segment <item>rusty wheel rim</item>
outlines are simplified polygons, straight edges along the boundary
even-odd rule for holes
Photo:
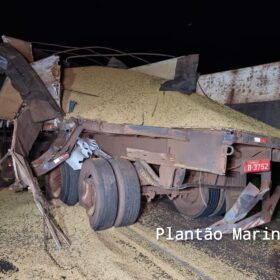
[[[180,195],[172,201],[178,210],[180,212],[190,217],[196,217],[198,216],[206,209],[209,198],[208,191],[206,188],[193,188],[189,190]]]
[[[61,172],[59,167],[57,167],[57,168],[50,172],[49,176],[48,174],[47,185],[47,191],[51,198],[59,198],[61,192],[62,184],[61,176]]]
[[[95,187],[93,180],[89,177],[86,177],[82,182],[81,187],[80,202],[83,207],[86,208],[88,215],[91,216],[94,214],[95,206],[95,200],[96,196]]]

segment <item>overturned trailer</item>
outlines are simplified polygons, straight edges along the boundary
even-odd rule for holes
[[[197,67],[193,57],[184,59],[177,65],[174,79],[170,80],[142,73],[136,69],[117,69],[96,66],[68,68],[63,69],[63,78],[62,105],[60,109],[60,86],[57,85],[59,74],[51,72],[56,83],[52,83],[37,69],[54,69],[52,65],[57,65],[57,59],[49,68],[44,61],[34,62],[31,68],[21,59],[18,63],[28,68],[25,78],[38,81],[29,83],[29,91],[21,95],[22,99],[27,101],[17,120],[17,133],[15,137],[21,145],[14,143],[15,155],[23,162],[21,156],[27,158],[31,148],[29,140],[33,143],[41,130],[52,134],[54,139],[47,151],[38,158],[29,163],[34,176],[46,175],[49,196],[60,198],[68,204],[72,205],[78,202],[86,209],[93,230],[102,230],[115,226],[125,226],[134,223],[139,215],[140,209],[141,195],[146,197],[150,201],[159,195],[167,195],[180,212],[193,218],[226,213],[224,218],[211,228],[229,232],[236,227],[246,229],[269,222],[280,196],[279,178],[277,174],[280,160],[280,130],[272,127],[219,104],[204,96],[193,93],[197,75],[191,71]],[[12,81],[17,75],[18,65],[10,63],[5,71],[19,92],[27,82],[23,78],[21,86]],[[14,41],[9,40],[2,49],[2,55],[9,62],[14,58],[16,50],[11,50]],[[251,216],[247,215],[260,201],[263,208]],[[44,98],[37,95],[39,91],[45,92]],[[35,126],[26,135],[26,129]],[[43,111],[49,105],[50,111]],[[62,115],[62,107],[66,115]]]

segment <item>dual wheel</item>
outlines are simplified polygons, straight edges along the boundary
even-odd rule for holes
[[[54,169],[47,177],[47,187],[49,198],[58,198],[68,205],[74,205],[79,201],[80,205],[86,208],[89,218],[91,226],[94,230],[103,230],[115,226],[117,227],[130,225],[134,223],[139,215],[141,200],[140,186],[138,176],[134,167],[129,160],[121,159],[110,159],[109,161],[104,159],[88,159],[84,163],[81,171],[75,171],[66,163],[61,164],[58,168]],[[197,218],[224,214],[226,207],[225,194],[223,189],[207,188],[193,188],[186,191],[181,194],[172,201],[174,205],[180,213],[192,218]]]
[[[75,205],[78,201],[78,189],[80,170],[74,170],[65,162],[50,172],[46,177],[46,193],[49,198],[57,198],[61,200],[66,204],[71,206]]]
[[[226,210],[226,204],[225,193],[223,189],[202,187],[202,188],[196,187],[198,188],[192,188],[185,192],[184,192],[174,199],[173,202],[174,205],[180,213],[189,217],[194,218],[198,218],[211,216],[220,215],[224,214]]]
[[[133,165],[128,160],[122,159],[112,159],[108,160],[102,159],[87,159],[84,163],[80,173],[79,184],[79,201],[80,205],[86,208],[91,227],[95,230],[103,230],[113,226],[117,227],[130,225],[134,223],[138,217],[140,209],[141,199],[140,185],[136,171]]]

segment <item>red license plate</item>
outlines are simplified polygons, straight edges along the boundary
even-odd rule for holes
[[[271,161],[267,159],[261,159],[259,160],[248,160],[248,161],[244,163],[243,168],[243,172],[246,173],[254,173],[265,172],[269,172],[271,169]]]

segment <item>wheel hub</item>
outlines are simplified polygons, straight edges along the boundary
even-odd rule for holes
[[[80,198],[84,206],[89,210],[92,210],[87,214],[92,215],[93,215],[94,211],[95,198],[94,181],[89,178],[87,178],[83,180],[82,185],[82,194],[81,198]]]

